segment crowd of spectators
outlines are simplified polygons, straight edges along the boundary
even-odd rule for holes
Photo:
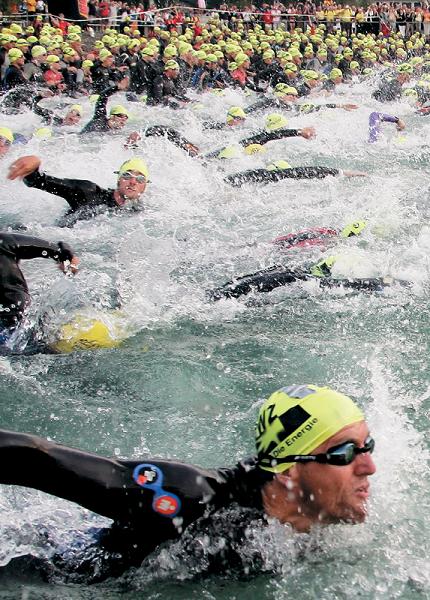
[[[341,29],[348,33],[364,31],[390,33],[399,33],[405,37],[417,32],[430,37],[430,9],[428,3],[423,3],[419,6],[397,3],[375,3],[365,7],[346,4],[305,2],[287,3],[274,2],[273,4],[263,4],[259,7],[251,4],[239,9],[235,4],[222,3],[218,10],[222,22],[234,31],[237,19],[242,19],[247,29],[259,24],[275,29],[282,25],[291,31],[298,27],[302,28],[309,24],[326,24],[328,31]],[[133,5],[126,2],[102,0],[88,0],[89,20],[105,19],[105,24],[110,26],[135,19],[149,25],[162,26],[181,25],[193,12],[186,8],[167,10],[160,14],[155,4],[145,7],[143,3]]]

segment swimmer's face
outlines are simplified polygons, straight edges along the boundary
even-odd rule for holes
[[[105,67],[109,68],[113,65],[114,61],[114,57],[112,56],[107,56],[102,62],[103,67]]]
[[[307,79],[306,82],[309,88],[310,87],[312,89],[318,86],[319,84],[319,80],[317,79]]]
[[[289,104],[297,101],[298,97],[294,95],[290,94],[285,94],[284,96],[280,97],[281,102],[283,102],[287,104]]]
[[[329,524],[339,522],[361,523],[366,519],[369,494],[369,484],[368,477],[374,474],[376,468],[370,452],[356,455],[355,459],[349,465],[341,466],[313,463],[297,463],[288,471],[292,484],[296,487],[302,500],[302,510],[317,522]],[[358,446],[362,448],[369,434],[369,430],[366,422],[362,421],[344,428],[314,450],[311,454],[325,453],[330,449],[347,442],[353,442]]]
[[[70,110],[66,115],[65,120],[65,124],[68,125],[74,125],[79,123],[81,119],[81,115],[77,112],[74,110]]]
[[[342,76],[338,76],[340,77],[333,78],[332,81],[337,85],[341,83],[342,83],[343,79]]]
[[[11,142],[5,138],[4,138],[0,136],[0,158],[2,158],[9,152],[11,144]]]
[[[178,77],[179,73],[179,71],[175,69],[167,69],[165,72],[165,76],[169,79],[174,79]],[[204,61],[202,61],[202,64],[204,64]]]
[[[110,115],[109,119],[108,120],[108,125],[111,129],[115,129],[115,130],[123,128],[126,124],[128,119],[127,115]]]
[[[140,172],[136,171],[128,171],[119,178],[118,182],[117,189],[121,196],[125,197],[131,200],[138,200],[140,196],[144,193],[147,183],[145,178]]]
[[[232,127],[244,124],[245,123],[245,119],[241,117],[234,117],[234,118],[227,121],[227,125]]]

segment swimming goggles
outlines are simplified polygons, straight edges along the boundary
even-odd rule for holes
[[[274,460],[278,464],[295,462],[302,463],[314,462],[339,466],[345,466],[351,464],[355,459],[357,455],[367,453],[373,454],[375,443],[374,439],[369,436],[362,447],[357,446],[354,442],[346,442],[344,443],[329,449],[326,453],[303,455],[290,455]]]
[[[119,176],[122,178],[128,180],[134,179],[139,183],[141,184],[146,182],[146,177],[143,175],[135,175],[128,171],[126,171]]]

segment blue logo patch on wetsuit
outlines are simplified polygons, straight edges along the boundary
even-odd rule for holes
[[[171,518],[175,517],[181,509],[181,502],[178,496],[170,492],[168,492],[162,488],[163,478],[163,474],[160,468],[152,464],[146,463],[136,466],[133,472],[133,478],[136,483],[143,488],[148,489],[154,492],[154,496],[152,504],[152,509],[159,514],[166,517]]]

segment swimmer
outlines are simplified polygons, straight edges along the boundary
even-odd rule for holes
[[[85,134],[93,132],[107,132],[122,129],[126,124],[129,117],[128,111],[121,105],[115,105],[107,113],[107,106],[108,98],[113,94],[118,91],[126,90],[129,86],[129,79],[126,75],[122,80],[100,92],[95,106],[93,118],[85,126],[80,133]]]
[[[381,132],[381,123],[386,122],[395,123],[397,131],[401,131],[405,129],[405,125],[404,121],[395,116],[390,115],[378,112],[372,112],[369,117],[369,136],[368,143],[375,143],[380,136]]]
[[[287,119],[282,115],[278,113],[273,113],[266,116],[265,126],[265,130],[246,138],[239,140],[237,143],[246,150],[246,149],[255,145],[262,146],[269,142],[292,137],[302,137],[308,140],[315,138],[316,134],[314,127],[306,127],[299,129],[290,129],[286,127],[288,123]],[[203,157],[207,159],[218,158],[225,158],[224,151],[227,147],[210,152]]]
[[[12,131],[7,127],[0,127],[0,159],[4,157],[9,151],[11,147],[14,142],[14,135]]]
[[[350,103],[334,103],[319,105],[308,103],[297,103],[299,96],[297,88],[285,83],[278,83],[274,89],[274,98],[266,98],[246,108],[244,112],[247,114],[260,112],[266,109],[271,108],[275,109],[309,113],[318,111],[324,108],[340,108],[349,111],[357,109],[358,105]]]
[[[217,301],[222,299],[237,298],[254,292],[267,293],[277,288],[296,282],[314,280],[322,287],[326,288],[341,287],[358,291],[381,291],[394,283],[398,283],[403,286],[408,286],[410,282],[394,280],[390,277],[362,278],[333,278],[331,271],[338,257],[331,256],[321,260],[315,265],[308,269],[296,268],[289,268],[284,265],[274,265],[251,274],[238,277],[234,281],[230,281],[218,288],[207,291],[207,298],[211,301]]]
[[[82,104],[74,104],[69,107],[65,116],[63,117],[56,115],[49,109],[41,107],[38,103],[45,97],[39,94],[34,98],[33,107],[34,113],[38,115],[46,125],[53,125],[58,127],[65,126],[70,126],[77,125],[81,120],[83,112]]]
[[[290,250],[300,248],[307,248],[315,246],[326,247],[337,238],[347,238],[359,236],[367,226],[367,221],[361,220],[346,225],[343,229],[326,228],[318,227],[310,228],[293,233],[276,237],[272,243],[282,250]]]
[[[60,222],[60,226],[70,226],[80,219],[89,219],[103,212],[108,212],[126,209],[131,210],[141,210],[140,198],[145,191],[149,176],[148,169],[145,162],[139,158],[133,158],[124,162],[119,168],[117,185],[115,189],[105,189],[88,180],[68,179],[57,178],[40,171],[41,159],[33,155],[21,157],[11,165],[8,176],[10,180],[21,178],[28,187],[33,187],[63,198],[69,203],[70,207],[64,218]]]
[[[266,184],[276,182],[287,178],[292,179],[322,179],[328,176],[334,176],[343,175],[349,177],[362,176],[366,176],[366,173],[357,171],[343,170],[334,168],[319,166],[310,166],[292,167],[286,160],[278,160],[269,164],[266,168],[256,169],[252,169],[230,175],[224,178],[225,182],[235,187],[240,187],[247,183],[262,183]]]
[[[290,525],[294,532],[305,533],[329,524],[359,524],[364,522],[368,514],[367,504],[370,493],[369,478],[376,470],[371,456],[375,445],[361,410],[352,399],[327,387],[298,385],[282,388],[270,396],[261,406],[256,426],[256,456],[243,460],[233,467],[206,469],[167,459],[124,460],[104,457],[57,444],[33,435],[0,430],[0,483],[34,488],[75,503],[114,521],[111,526],[99,531],[92,546],[77,548],[53,559],[63,574],[68,571],[94,582],[120,574],[131,566],[140,566],[144,558],[166,541],[185,536],[188,546],[199,532],[224,538],[223,548],[204,555],[211,569],[226,570],[234,564],[243,565],[240,553],[246,528],[256,520],[263,528],[268,517]],[[234,518],[233,508],[238,511],[238,517]]]
[[[404,84],[409,82],[413,73],[413,67],[408,63],[402,63],[396,67],[396,72],[395,76],[384,80],[379,87],[373,92],[372,97],[380,102],[389,102],[397,100],[402,96],[402,87]]]
[[[68,245],[62,242],[55,244],[42,239],[16,233],[0,232],[0,345],[4,345],[20,324],[31,301],[27,283],[19,265],[19,261],[37,258],[51,258],[59,264],[60,269],[66,272],[76,273],[79,260]]]

